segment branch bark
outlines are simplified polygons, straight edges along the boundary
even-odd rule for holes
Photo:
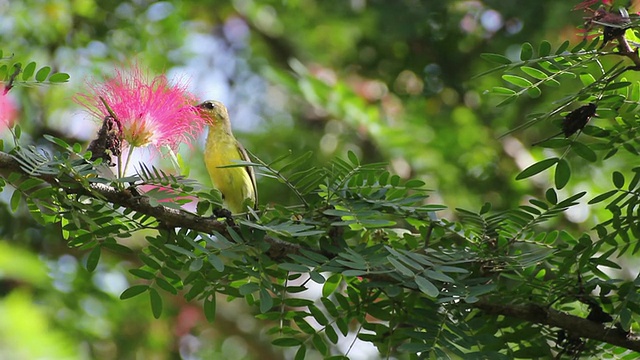
[[[93,183],[90,190],[97,193],[109,202],[116,205],[131,209],[137,212],[154,217],[168,227],[175,227],[186,228],[210,234],[215,231],[226,236],[228,232],[228,225],[212,217],[202,217],[183,210],[179,210],[163,206],[152,206],[148,197],[136,195],[126,189],[122,190],[105,184]],[[270,244],[270,248],[266,254],[274,260],[279,260],[290,254],[296,254],[300,251],[297,245],[285,242],[278,239],[266,236],[263,240]],[[15,158],[8,153],[0,152],[0,176],[7,178],[11,172],[24,176],[33,176],[25,172]],[[91,192],[79,187],[80,188],[66,189],[69,194],[92,196]],[[59,186],[57,177],[50,175],[41,175],[37,177],[55,186]]]
[[[640,336],[633,334],[625,333],[617,329],[583,318],[534,304],[518,305],[503,304],[481,300],[473,305],[487,314],[498,315],[524,320],[530,322],[563,329],[573,336],[595,340],[607,343],[635,351],[640,352]]]

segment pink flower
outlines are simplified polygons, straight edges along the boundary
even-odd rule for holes
[[[4,88],[0,85],[0,131],[6,128],[10,128],[13,124],[18,115],[16,107],[14,103],[10,97],[5,93]]]
[[[116,71],[116,75],[102,83],[89,84],[90,94],[79,94],[73,99],[78,103],[86,108],[101,120],[110,114],[100,98],[104,99],[122,125],[122,137],[131,147],[140,147],[150,145],[157,147],[167,145],[174,150],[180,142],[184,142],[193,138],[202,130],[204,123],[194,109],[195,97],[187,91],[185,83],[170,84],[164,75],[157,76],[150,81],[142,72],[139,67],[134,66],[129,72]]]

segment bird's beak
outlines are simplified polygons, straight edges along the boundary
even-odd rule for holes
[[[203,107],[203,103],[196,105],[192,107],[192,110],[196,112],[196,113],[201,115],[205,114]]]

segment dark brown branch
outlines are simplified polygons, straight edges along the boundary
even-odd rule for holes
[[[475,307],[486,313],[493,315],[502,315],[507,317],[521,319],[530,322],[563,329],[574,336],[596,340],[632,350],[640,352],[640,339],[637,335],[629,334],[615,328],[576,316],[534,304],[522,305],[514,305],[491,302],[482,300],[474,304]]]
[[[619,53],[629,58],[634,64],[634,70],[640,70],[640,56],[637,49],[633,50],[631,46],[623,34],[617,37],[616,37],[618,44],[618,49]]]
[[[227,224],[210,217],[202,217],[183,210],[179,210],[163,206],[152,206],[148,197],[136,195],[126,189],[122,190],[106,184],[92,183],[90,191],[80,187],[66,189],[69,194],[92,196],[97,193],[110,203],[130,209],[140,213],[154,217],[166,227],[175,227],[186,228],[205,233],[219,232],[224,235],[228,235]],[[279,260],[290,254],[296,254],[300,251],[298,246],[267,236],[263,239],[271,245],[266,255],[275,260]],[[26,176],[32,176],[23,171],[16,159],[4,152],[0,152],[0,176],[7,178],[10,173],[16,173]],[[37,177],[55,186],[59,186],[57,177],[49,175],[39,175]]]

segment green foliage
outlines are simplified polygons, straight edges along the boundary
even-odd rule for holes
[[[540,13],[557,14],[566,3],[548,1],[501,5],[500,14],[509,20],[499,32],[468,24],[494,10],[482,1],[469,11],[465,2],[410,3],[398,2],[324,2],[276,1],[208,4],[186,2],[178,7],[170,3],[74,2],[57,1],[45,8],[16,2],[14,11],[59,16],[49,32],[34,23],[23,38],[51,50],[52,67],[0,55],[0,81],[14,85],[67,82],[69,75],[51,70],[75,64],[78,48],[88,54],[104,46],[111,58],[129,58],[134,48],[156,69],[202,57],[234,58],[234,62],[201,70],[208,75],[224,67],[240,109],[247,112],[257,92],[250,67],[258,67],[278,96],[266,99],[264,118],[242,141],[257,154],[248,164],[260,172],[261,208],[245,217],[225,219],[221,193],[147,163],[139,164],[135,175],[116,180],[103,176],[106,165],[83,152],[78,140],[64,137],[47,123],[65,113],[64,101],[32,92],[20,99],[27,121],[12,129],[13,147],[1,141],[0,148],[18,168],[0,168],[0,189],[7,189],[0,235],[12,234],[3,227],[22,226],[26,212],[46,231],[32,228],[18,242],[55,232],[61,236],[43,247],[64,242],[71,250],[57,248],[46,255],[71,252],[82,258],[85,283],[98,283],[101,275],[126,272],[128,283],[114,293],[98,292],[95,298],[85,299],[85,287],[74,283],[71,297],[65,292],[52,317],[72,328],[71,334],[85,334],[86,319],[72,316],[85,311],[121,314],[103,304],[148,305],[147,316],[158,319],[150,331],[133,327],[138,318],[104,327],[105,337],[127,336],[126,344],[143,333],[154,333],[193,309],[213,326],[228,327],[229,300],[241,300],[267,330],[270,345],[287,349],[297,359],[319,356],[329,359],[345,359],[354,352],[347,339],[369,342],[386,358],[467,358],[638,357],[624,348],[564,332],[563,324],[545,325],[542,314],[534,320],[484,311],[483,304],[530,305],[540,311],[555,310],[592,321],[598,310],[613,320],[602,321],[612,335],[640,329],[638,282],[625,259],[638,255],[640,168],[635,167],[640,89],[631,53],[624,53],[598,36],[575,44],[539,40],[536,34],[511,32],[518,21],[551,37],[558,35],[557,18],[546,29]],[[564,128],[573,111],[593,102],[597,115],[569,136],[556,135],[530,149],[520,146],[532,137],[544,138]],[[216,55],[197,53],[182,41],[191,28],[190,42],[200,44],[209,33],[223,33],[218,42],[197,49],[214,48]],[[624,36],[633,40],[638,22],[634,15]],[[93,55],[86,62],[100,69],[109,60]],[[245,309],[233,309],[232,323],[242,323]],[[477,93],[487,88],[499,101],[479,99]],[[494,64],[471,83],[469,74],[485,70],[480,60]],[[508,140],[494,141],[502,127],[510,130]],[[583,224],[574,218],[587,208],[590,212]],[[602,30],[603,24],[593,23],[592,35]],[[190,164],[196,177],[200,160]],[[163,350],[163,356],[185,356]],[[523,45],[504,51],[514,41]],[[239,41],[242,30],[252,34]]]
[[[32,61],[25,65],[20,62],[10,62],[12,56],[4,57],[1,49],[0,52],[0,82],[3,82],[6,86],[41,84],[45,83],[50,84],[56,84],[68,82],[70,78],[69,74],[62,72],[52,72],[52,68],[49,66],[45,66],[38,68],[36,62]]]
[[[290,189],[306,200],[304,209],[263,208],[258,219],[237,219],[241,226],[229,225],[210,234],[185,228],[165,228],[160,221],[139,210],[117,208],[98,193],[105,180],[98,180],[95,167],[61,139],[47,137],[66,151],[50,153],[17,146],[13,153],[27,177],[9,177],[18,194],[43,210],[34,212],[44,223],[60,223],[70,246],[89,251],[85,266],[91,271],[97,268],[103,249],[123,253],[131,251],[117,241],[143,229],[160,229],[155,235],[146,236],[147,245],[137,254],[142,266],[128,270],[138,281],[119,296],[122,300],[148,294],[152,315],[159,319],[164,308],[162,293],[200,301],[208,320],[215,320],[216,294],[243,299],[258,310],[257,318],[274,323],[269,333],[275,336],[272,345],[297,348],[300,355],[311,347],[327,357],[337,343],[354,331],[359,339],[374,343],[382,353],[419,352],[464,356],[487,354],[487,349],[503,341],[476,343],[472,337],[499,323],[472,321],[480,314],[471,310],[478,301],[498,295],[508,303],[523,297],[540,302],[556,302],[558,307],[576,300],[563,294],[576,284],[572,274],[577,256],[585,286],[614,286],[597,266],[616,266],[598,251],[606,240],[595,241],[577,240],[565,232],[540,232],[539,227],[578,203],[584,192],[559,201],[554,189],[549,189],[545,200],[533,199],[516,210],[491,212],[489,204],[479,213],[459,209],[460,224],[437,218],[435,212],[446,209],[439,205],[425,205],[426,194],[421,181],[403,181],[379,164],[363,165],[352,152],[347,160],[337,159],[323,169],[314,170],[316,189],[309,188],[306,182],[288,181]],[[138,176],[126,178],[128,184],[162,186],[176,192],[175,200],[194,192],[197,184],[141,164]],[[287,179],[283,174],[306,174],[306,162],[299,159],[265,167],[275,178]],[[548,353],[553,334],[543,333],[530,341],[536,347],[523,347],[518,352],[535,351]],[[148,199],[151,208],[180,209],[181,201],[171,205],[158,201],[158,194],[152,191],[139,195]],[[281,238],[294,245],[283,259],[270,253]],[[322,296],[311,301],[305,291],[312,282],[322,288]],[[617,297],[608,299],[615,309],[628,309]],[[625,181],[617,172],[613,183],[620,189]],[[469,322],[450,322],[448,318],[467,317]],[[58,181],[48,182],[37,179],[53,175]],[[122,180],[112,183],[117,191]],[[206,203],[207,192],[199,191]],[[517,333],[528,328],[513,328]]]

